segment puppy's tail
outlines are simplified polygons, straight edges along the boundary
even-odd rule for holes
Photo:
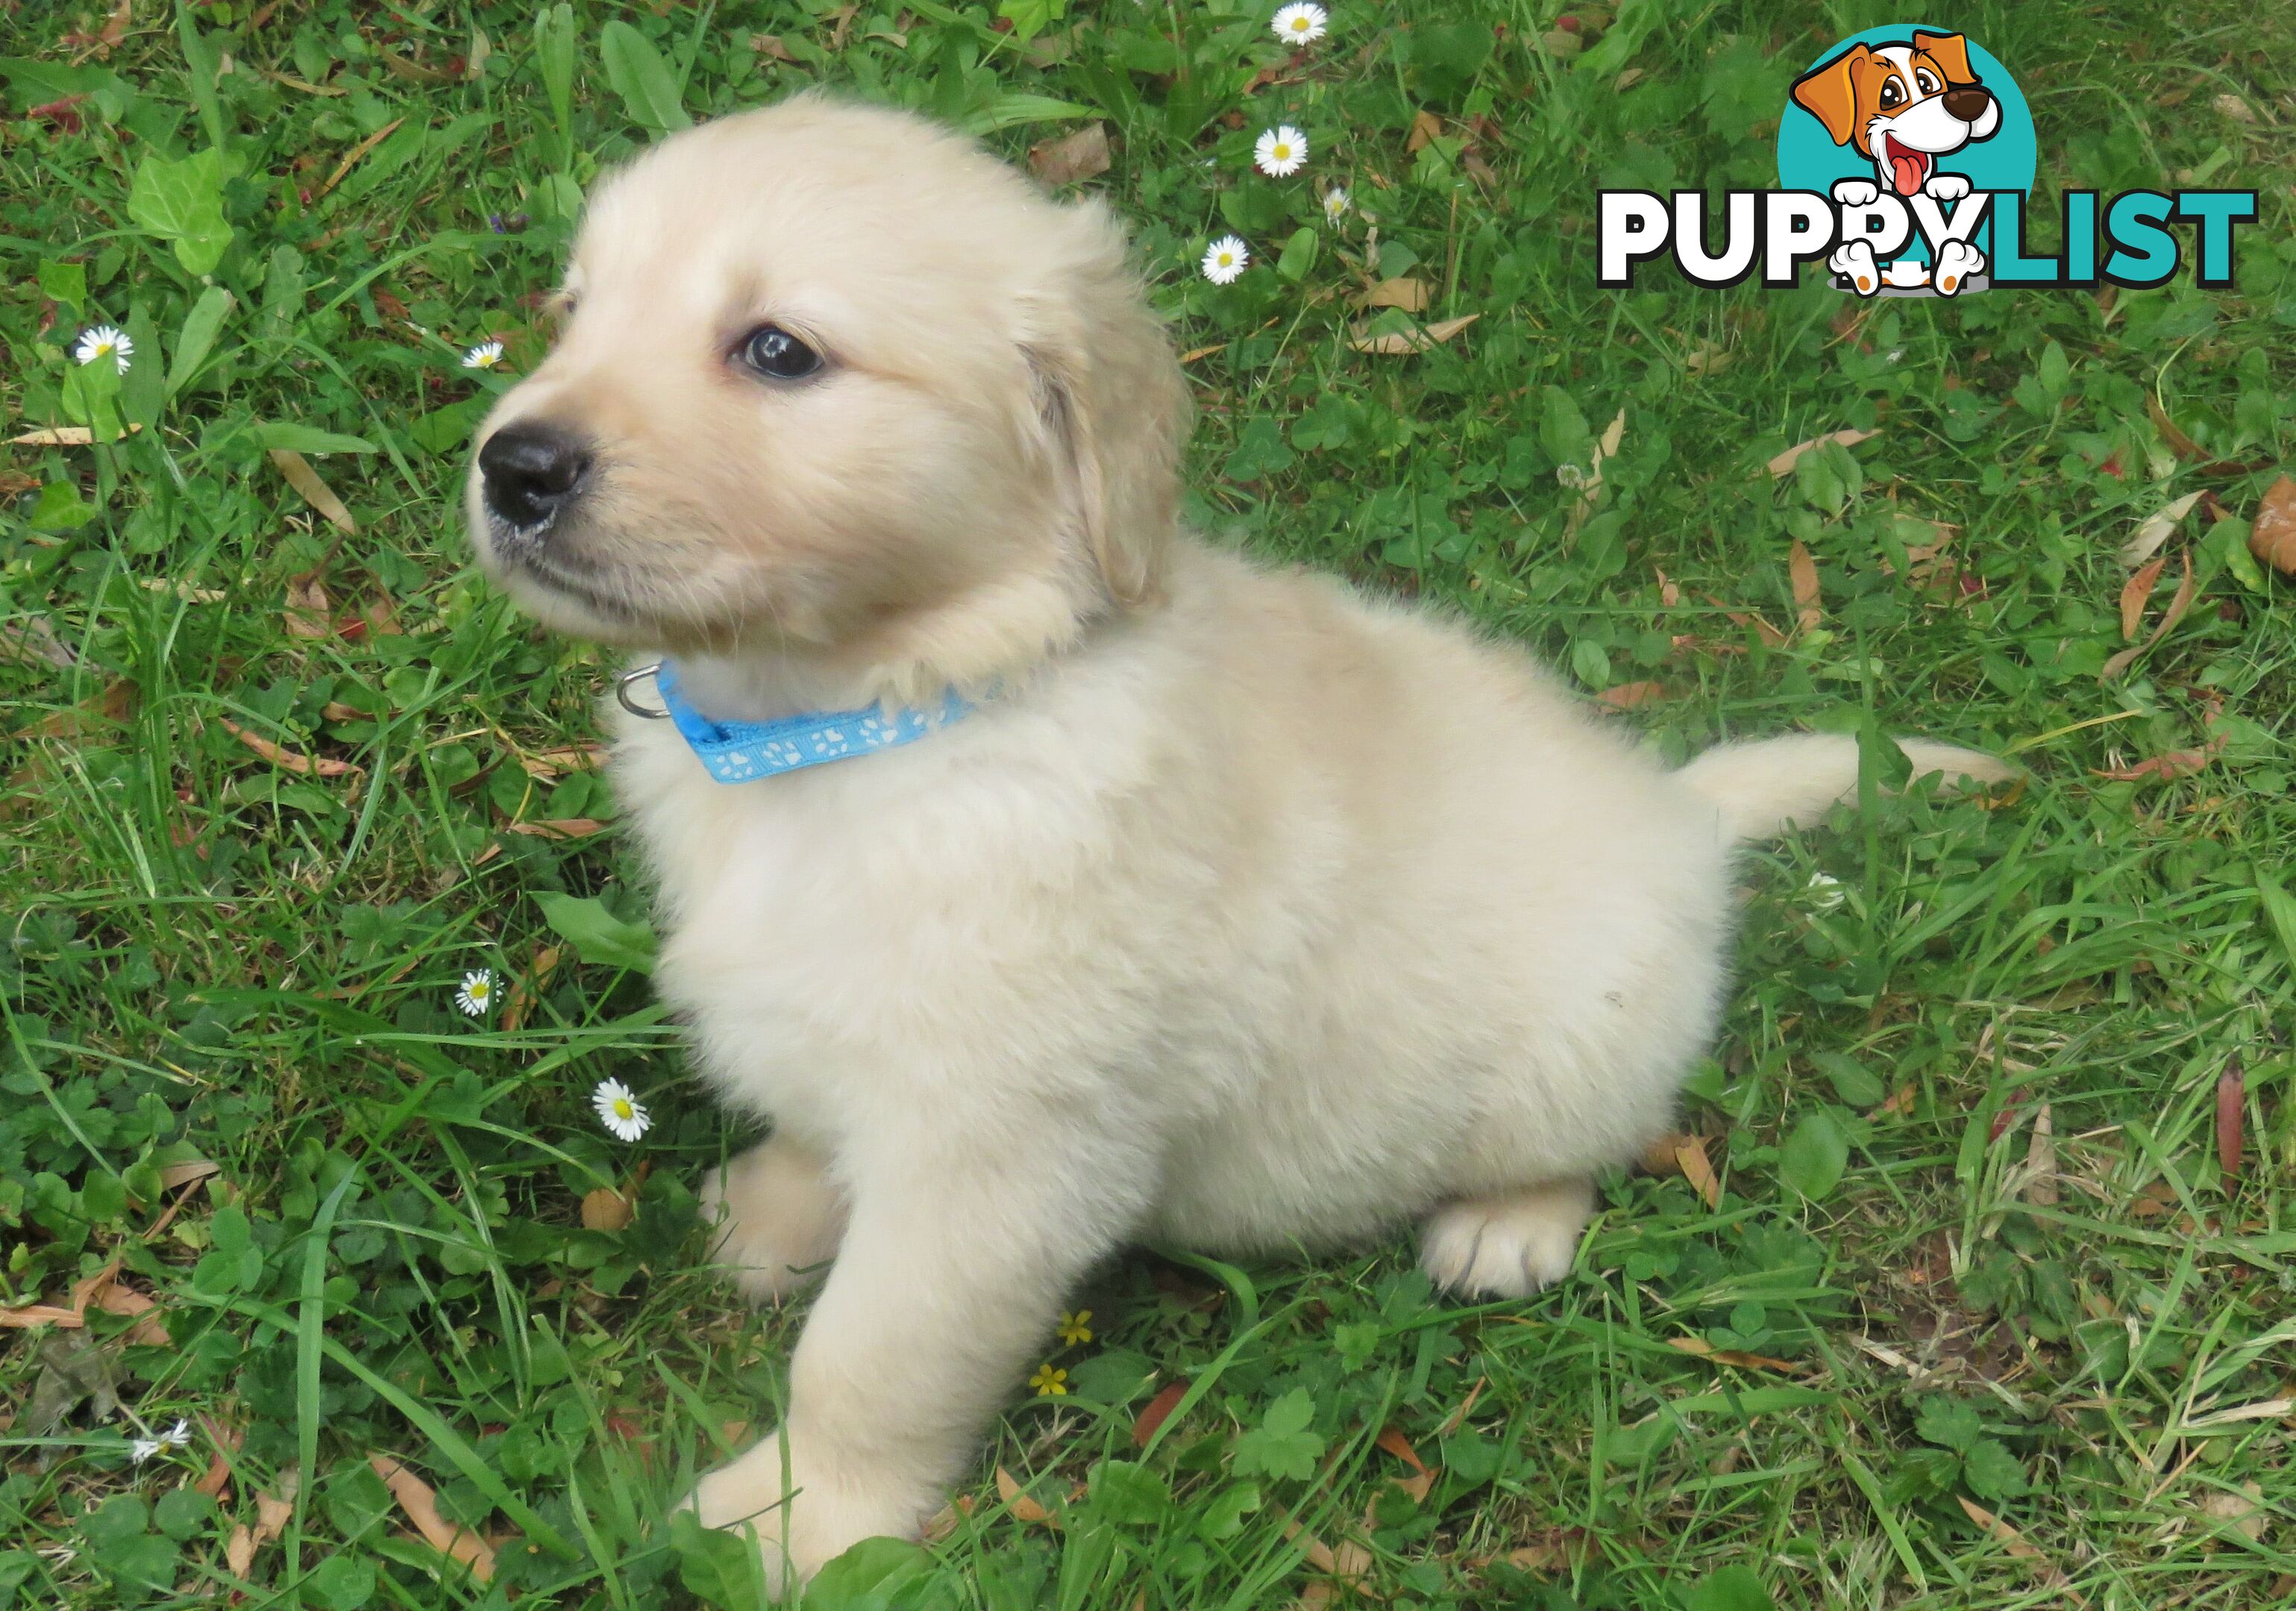
[[[1819,817],[1835,802],[1855,797],[1858,774],[1858,744],[1853,736],[1825,734],[1800,734],[1717,746],[1692,761],[1676,774],[1718,811],[1723,838],[1732,842],[1767,838]],[[1914,777],[1941,772],[1949,779],[1996,782],[2014,775],[2014,769],[1999,758],[1973,750],[1924,740],[1904,740],[1898,745],[1911,761]]]

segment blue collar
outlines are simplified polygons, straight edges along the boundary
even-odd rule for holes
[[[722,722],[704,715],[681,696],[675,666],[667,659],[622,678],[619,696],[625,707],[647,717],[667,716],[714,781],[727,784],[740,783],[910,743],[971,713],[974,707],[952,690],[937,710],[900,709],[888,714],[881,706],[845,711],[801,713],[767,722]],[[664,708],[649,711],[627,699],[627,683],[652,673]]]

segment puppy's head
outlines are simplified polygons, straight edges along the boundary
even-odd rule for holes
[[[1915,32],[1909,44],[1857,45],[1795,81],[1792,99],[1823,123],[1835,144],[1846,144],[1874,160],[1881,174],[1901,196],[1915,194],[1934,171],[1934,158],[1993,135],[2001,121],[1998,102],[1971,69],[1964,37]]]
[[[1188,413],[1185,382],[1126,263],[1121,232],[1098,203],[1061,206],[980,148],[909,114],[804,97],[669,138],[607,181],[593,197],[564,281],[565,329],[547,360],[503,399],[481,428],[465,501],[482,566],[546,623],[586,636],[645,648],[834,657],[875,667],[911,663],[953,680],[996,675],[1065,640],[1097,612],[1151,599],[1175,515],[1177,454]]]

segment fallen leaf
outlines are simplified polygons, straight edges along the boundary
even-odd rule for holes
[[[1394,1455],[1416,1472],[1427,1472],[1427,1467],[1399,1427],[1390,1423],[1382,1430],[1375,1441],[1378,1447]]]
[[[546,985],[561,958],[561,948],[555,945],[538,948],[525,973],[513,981],[507,995],[501,1026],[505,1033],[513,1033],[522,1026],[535,1002]]]
[[[2212,754],[2204,748],[2168,752],[2121,768],[2091,770],[2093,775],[2107,781],[2137,781],[2152,779],[2166,781],[2194,773],[2205,768]]]
[[[1432,112],[1423,110],[1414,113],[1406,143],[1406,152],[1415,153],[1441,135],[1441,122]]]
[[[1365,308],[1390,307],[1414,314],[1424,311],[1431,299],[1431,290],[1425,282],[1412,277],[1383,279],[1357,299],[1357,307]]]
[[[2242,1173],[2244,1135],[2245,1087],[2243,1066],[2237,1055],[2229,1059],[2217,1085],[2216,1141],[2221,1179],[2228,1183],[2238,1180]]]
[[[1024,1524],[1056,1525],[1053,1514],[1031,1496],[1022,1492],[1020,1484],[1004,1467],[998,1466],[995,1473],[996,1486],[1010,1514],[1014,1519]]]
[[[1179,360],[1183,364],[1193,363],[1226,350],[1226,343],[1216,343],[1190,349],[1181,354]]]
[[[369,1462],[423,1539],[434,1548],[469,1566],[473,1575],[482,1582],[492,1580],[495,1569],[495,1550],[478,1534],[447,1522],[438,1512],[435,1492],[419,1477],[395,1460],[379,1453],[370,1453]]]
[[[2231,1525],[2252,1543],[2260,1541],[2266,1528],[2267,1517],[2262,1504],[2261,1484],[2252,1480],[2243,1484],[2239,1490],[2219,1490],[2204,1497],[2198,1507],[2201,1513],[2215,1521]]]
[[[316,577],[303,577],[290,582],[285,594],[284,627],[289,636],[304,639],[325,639],[333,635],[331,602],[321,581]]]
[[[404,120],[403,116],[386,124],[359,142],[345,155],[330,176],[314,195],[314,200],[323,198],[335,187],[358,161],[397,130]]]
[[[32,617],[18,622],[0,622],[0,658],[68,670],[79,665],[76,653],[58,638],[52,625],[44,617]]]
[[[2213,105],[2218,112],[2231,119],[2244,124],[2253,124],[2258,120],[2255,111],[2241,95],[2226,92],[2219,94],[2213,98]]]
[[[2023,1168],[2025,1183],[2021,1193],[2027,1202],[2044,1206],[2054,1206],[2060,1199],[2057,1181],[2057,1156],[2054,1142],[2052,1108],[2044,1101],[2036,1111]]]
[[[1820,583],[1815,561],[1803,544],[1797,538],[1791,542],[1788,555],[1792,593],[1797,608],[1797,624],[1800,630],[1806,632],[1816,630],[1822,619]]]
[[[163,1166],[160,1174],[162,1189],[171,1190],[220,1173],[220,1165],[214,1161],[201,1158],[183,1161]]]
[[[1847,448],[1879,435],[1878,430],[1860,430],[1844,429],[1799,443],[1774,456],[1767,462],[1768,472],[1775,478],[1791,473],[1800,458],[1808,452],[1829,443],[1838,443]]]
[[[1028,160],[1031,170],[1044,184],[1055,188],[1093,177],[1109,170],[1111,159],[1106,124],[1095,121],[1062,137],[1041,143],[1029,149]]]
[[[1674,1150],[1675,1165],[1711,1211],[1718,1211],[1721,1198],[1721,1184],[1708,1157],[1703,1137],[1693,1134],[1680,1137]]]
[[[1447,341],[1480,318],[1479,313],[1438,322],[1410,331],[1391,331],[1372,336],[1358,331],[1349,336],[1349,346],[1356,351],[1390,356],[1403,356],[1423,351]]]
[[[1654,681],[1643,681],[1614,686],[1595,695],[1597,701],[1617,710],[1630,710],[1664,699],[1665,690],[1662,684]]]
[[[507,831],[546,839],[567,840],[589,837],[602,831],[608,824],[599,820],[587,818],[539,820],[507,824]]]
[[[2166,564],[2167,556],[2160,555],[2152,559],[2128,578],[2120,595],[2120,619],[2124,640],[2136,641],[2142,624],[2146,603]]]
[[[125,678],[113,682],[97,697],[54,712],[10,735],[14,738],[82,741],[106,737],[131,716],[135,706],[136,686]]]
[[[2133,567],[2142,566],[2160,550],[2204,495],[2195,492],[2168,503],[2141,522],[2136,533],[2122,547],[2120,556],[2123,564]]]
[[[1663,606],[1669,609],[1679,607],[1681,600],[1681,592],[1679,587],[1664,571],[1654,567],[1654,575],[1660,585],[1660,599]]]
[[[414,84],[436,86],[462,81],[460,74],[414,61],[387,50],[374,53],[386,70],[394,75]]]
[[[94,439],[90,427],[68,425],[38,428],[25,431],[9,438],[12,444],[45,446],[90,446]],[[129,421],[126,428],[130,435],[142,430],[140,423]]]
[[[2179,585],[2161,622],[2144,642],[2118,652],[2108,659],[2099,675],[2099,683],[2109,682],[2156,643],[2178,624],[2190,607],[2195,593],[2195,578],[2192,568],[2190,552],[2181,554],[2182,572]]]
[[[611,1188],[600,1187],[586,1192],[580,1202],[580,1220],[585,1229],[600,1231],[613,1231],[624,1229],[632,1219],[630,1204],[621,1192]]]
[[[283,746],[242,727],[226,718],[217,717],[219,724],[250,749],[284,769],[307,776],[332,777],[363,774],[363,768],[343,760],[324,757],[316,758],[286,749]]]
[[[1136,1447],[1144,1448],[1172,1413],[1186,1393],[1189,1384],[1185,1378],[1169,1382],[1152,1399],[1136,1418],[1132,1435]]]
[[[2192,462],[2208,458],[2207,452],[2173,422],[2157,396],[2153,395],[2147,397],[2148,415],[2164,442],[2177,457]]]
[[[270,449],[267,455],[293,487],[337,529],[348,535],[355,535],[357,528],[348,511],[301,454],[287,449]]]
[[[188,582],[162,577],[138,577],[137,584],[147,591],[169,593],[185,602],[203,604],[221,601],[229,596],[226,590],[198,587]]]
[[[2262,496],[2249,537],[2250,551],[2260,561],[2286,577],[2296,577],[2296,478],[2284,473],[2269,487]]]
[[[256,1550],[252,1531],[243,1523],[234,1527],[226,1541],[226,1560],[227,1572],[234,1578],[245,1581],[252,1566]]]
[[[1717,1348],[1703,1338],[1686,1336],[1667,1338],[1669,1346],[1682,1353],[1742,1369],[1756,1369],[1785,1373],[1798,1373],[1803,1367],[1792,1362],[1739,1350]]]
[[[756,53],[771,60],[783,63],[791,63],[794,59],[780,36],[767,33],[758,33],[751,36],[750,43],[751,47]]]
[[[34,1304],[0,1309],[0,1329],[23,1329],[49,1324],[69,1329],[85,1326],[84,1315],[77,1311],[55,1305]]]

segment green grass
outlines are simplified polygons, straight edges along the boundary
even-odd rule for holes
[[[8,9],[0,217],[6,435],[82,415],[143,429],[94,446],[0,446],[0,1303],[61,1304],[99,1271],[157,1309],[0,1333],[0,1607],[742,1605],[739,1554],[661,1519],[689,1477],[769,1418],[800,1314],[750,1315],[700,1262],[693,1184],[734,1144],[650,1000],[643,902],[603,785],[584,767],[602,661],[528,628],[470,572],[455,510],[466,432],[504,377],[460,368],[459,350],[491,334],[529,366],[578,190],[664,122],[827,83],[966,121],[1016,155],[1089,115],[1114,141],[1103,191],[1130,217],[1202,403],[1189,512],[1216,536],[1417,593],[1521,638],[1588,690],[1659,685],[1621,719],[1681,755],[1721,734],[1874,724],[2014,750],[2035,774],[2005,805],[1894,800],[1753,856],[1734,1002],[1685,1109],[1721,1179],[1711,1209],[1677,1169],[1612,1180],[1574,1277],[1533,1303],[1461,1309],[1430,1296],[1402,1240],[1352,1260],[1235,1269],[1137,1253],[1096,1277],[1064,1398],[1015,1398],[931,1553],[883,1547],[821,1584],[820,1607],[1279,1607],[1311,1592],[1406,1607],[2271,1607],[2295,1591],[2288,1015],[2296,985],[2290,586],[2244,560],[2244,525],[2296,441],[2292,23],[2263,4],[1982,4],[1953,18],[2017,71],[2039,120],[2043,191],[2196,181],[2264,191],[2232,292],[2010,293],[1846,313],[1834,292],[1595,288],[1594,188],[1766,183],[1784,85],[1838,36],[1890,15],[1849,6],[1647,4],[1558,30],[1554,4],[1336,5],[1334,36],[1290,68],[1257,6],[1014,4],[1007,33],[980,5],[582,4],[538,39],[531,7],[447,1],[135,4],[114,45],[86,4]],[[2169,549],[2196,579],[2190,610],[2117,675],[2120,544],[2144,516],[2207,488]],[[1480,317],[1420,356],[1351,350],[1375,216],[1379,277],[1423,280],[1432,317]],[[500,1554],[485,1586],[414,1535],[368,1458],[399,1460]],[[110,398],[69,361],[73,331],[102,320],[131,332],[136,359]],[[636,1086],[658,1122],[634,1147],[600,1133],[586,1092],[610,1075]],[[1250,176],[1250,140],[1286,120],[1315,143],[1302,179]],[[456,980],[480,967],[523,987],[522,1021],[457,1013]],[[336,533],[274,465],[299,449],[357,519]],[[1206,239],[1234,228],[1258,262],[1226,290],[1193,272]],[[1556,479],[1624,412],[1595,503]],[[2219,1081],[2237,1058],[2243,1168],[2219,1167]],[[1768,475],[1784,446],[1852,427],[1879,434]],[[1816,626],[1794,631],[1793,542],[1821,580]],[[262,1495],[288,1500],[242,1574],[229,1563]],[[127,1440],[184,1419],[192,1446],[135,1465]],[[627,1187],[634,1223],[585,1230],[582,1198]],[[2198,750],[2192,776],[2112,779],[2146,757]],[[1144,1452],[1136,1419],[1172,1383],[1188,1394]],[[238,1443],[219,1494],[198,1490],[222,1432]],[[337,765],[285,770],[234,732]],[[1358,207],[1329,228],[1317,197],[1336,180]],[[606,824],[578,838],[512,831],[567,818]]]

